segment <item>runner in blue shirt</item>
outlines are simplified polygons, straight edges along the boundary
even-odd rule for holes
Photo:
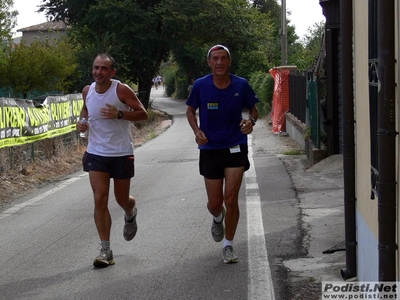
[[[191,94],[186,103],[187,107],[186,115],[189,123],[195,135],[195,139],[200,151],[199,167],[200,173],[204,178],[208,199],[207,208],[213,216],[211,231],[213,239],[217,242],[223,241],[223,263],[237,263],[238,259],[233,250],[233,241],[239,218],[239,211],[238,198],[244,172],[249,169],[247,135],[251,133],[258,117],[258,111],[256,104],[259,100],[253,90],[245,79],[229,73],[229,69],[232,60],[229,49],[222,45],[215,45],[208,50],[207,59],[208,64],[211,68],[212,73],[195,81]],[[243,110],[247,110],[249,114],[247,119],[242,117]],[[196,115],[197,109],[199,113],[199,124]]]

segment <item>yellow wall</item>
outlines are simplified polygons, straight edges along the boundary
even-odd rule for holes
[[[369,110],[368,48],[368,1],[365,0],[361,1],[353,1],[354,9],[354,44],[355,96],[356,140],[356,187],[357,209],[375,237],[378,241],[378,234],[377,197],[374,201],[370,199],[371,192],[370,159],[370,133]]]
[[[358,268],[358,275],[359,279],[378,280],[378,262],[379,256],[377,247],[379,239],[378,232],[378,200],[376,196],[374,200],[370,199],[371,192],[370,159],[370,132],[368,58],[368,0],[353,0],[354,52],[354,80],[356,133],[356,177],[357,219],[357,239],[359,247],[357,252]],[[399,244],[400,238],[400,207],[399,203],[400,187],[399,180],[400,176],[399,163],[399,136],[397,136],[396,178],[397,186],[397,244]],[[395,40],[396,38],[396,61],[398,61],[400,56],[399,42],[400,40],[400,0],[395,0],[396,7],[395,11],[396,29]],[[399,113],[398,109],[400,96],[399,88],[396,93],[396,107],[397,133],[400,127]],[[400,74],[400,66],[397,64],[396,82],[399,82]],[[399,251],[397,251],[397,275],[400,271],[399,262],[400,260]]]

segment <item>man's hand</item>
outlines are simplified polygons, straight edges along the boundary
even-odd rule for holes
[[[199,129],[196,133],[195,136],[196,136],[195,140],[197,144],[201,146],[206,144],[208,141],[207,137],[206,136],[203,131]]]
[[[241,132],[244,134],[248,134],[252,133],[253,129],[253,122],[251,120],[247,120],[243,119],[240,123],[239,125],[241,128]]]
[[[89,126],[87,120],[86,122],[82,122],[82,120],[80,120],[76,123],[76,127],[77,131],[82,132],[86,132]]]
[[[118,111],[115,106],[109,105],[111,104],[106,103],[107,108],[101,108],[100,111],[101,115],[103,119],[114,119],[118,118]]]

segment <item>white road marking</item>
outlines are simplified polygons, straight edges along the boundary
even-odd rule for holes
[[[83,174],[83,175],[71,178],[65,181],[63,181],[56,187],[27,201],[24,202],[13,206],[0,214],[0,220],[1,220],[12,215],[21,209],[30,205],[32,205],[37,202],[58,191],[64,188],[70,184],[80,179],[85,176],[87,176],[87,173]]]
[[[246,196],[247,219],[248,237],[248,249],[249,271],[248,300],[275,300],[271,271],[268,260],[265,237],[265,233],[263,225],[260,199],[256,174],[254,166],[252,143],[252,136],[248,134],[248,148],[249,152],[250,168],[245,174]]]

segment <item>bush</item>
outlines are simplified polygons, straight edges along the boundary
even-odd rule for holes
[[[172,64],[165,68],[164,68],[162,72],[164,81],[165,83],[166,95],[169,97],[173,96],[176,90],[175,81],[176,83],[176,74],[178,70],[178,66]]]
[[[269,73],[255,72],[250,75],[249,83],[253,88],[259,98],[260,102],[257,106],[259,110],[260,116],[264,116],[269,114],[271,110],[272,106],[273,93],[274,87],[274,81],[272,77]]]
[[[176,82],[176,89],[175,98],[180,99],[186,99],[187,97],[187,88],[189,84],[188,79],[185,77],[179,77],[177,75]]]
[[[172,64],[162,69],[163,76],[165,81],[166,89],[166,96],[171,97],[178,99],[187,99],[187,88],[191,80],[187,78],[187,75],[182,73],[176,65]]]

